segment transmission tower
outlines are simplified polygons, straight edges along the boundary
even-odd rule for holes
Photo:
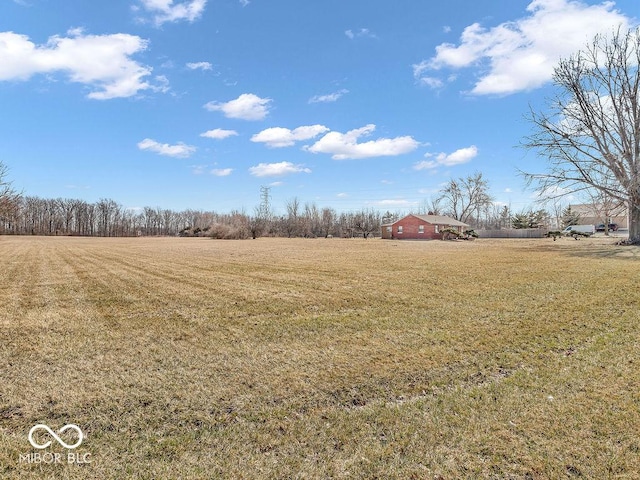
[[[271,199],[270,191],[271,187],[261,186],[260,189],[261,194],[261,198],[260,209],[261,215],[265,220],[269,219],[270,215],[270,197]]]

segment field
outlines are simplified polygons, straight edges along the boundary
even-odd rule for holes
[[[407,242],[353,239],[264,239],[241,241],[165,238],[99,239],[0,236],[0,478],[17,479],[155,479],[390,478],[407,479],[511,478],[515,479],[606,478],[637,479],[640,466],[640,248],[615,246],[609,239],[478,240],[471,242]],[[86,437],[76,450],[66,449],[44,431],[34,436],[40,444],[53,439],[51,446],[38,451],[28,442],[28,432],[38,423],[57,431],[66,424],[77,424]],[[59,436],[70,445],[78,438],[70,429]]]

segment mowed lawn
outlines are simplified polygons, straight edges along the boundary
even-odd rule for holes
[[[637,479],[640,471],[640,248],[615,246],[612,239],[499,240],[408,242],[354,239],[264,239],[240,241],[167,238],[98,239],[86,238],[0,237],[0,478],[143,479],[401,478],[406,479],[512,478],[516,479],[613,478]],[[68,424],[77,424],[87,436],[79,448],[69,451],[41,430],[37,441],[53,440],[51,447],[37,451],[27,440],[30,428],[43,423],[55,431]],[[60,454],[62,462],[29,462],[24,459],[34,452]],[[59,435],[71,445],[77,438],[69,431]]]

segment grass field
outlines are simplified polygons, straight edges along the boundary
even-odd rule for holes
[[[475,478],[554,479],[568,478],[638,479],[640,468],[640,248],[614,246],[610,239],[479,240],[472,242],[406,242],[352,239],[260,239],[253,241],[214,241],[209,239],[145,238],[127,239],[0,237],[0,479],[320,478],[441,479]],[[42,422],[56,431],[66,424],[78,424],[86,437],[80,447],[69,451],[56,442],[39,452],[62,462],[25,461],[35,450],[28,441],[29,428]],[[77,439],[70,430],[60,436],[70,444]],[[52,438],[42,431],[35,436],[40,443]]]

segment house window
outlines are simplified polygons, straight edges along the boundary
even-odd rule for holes
[[[420,234],[424,234],[424,225],[419,225],[418,229],[418,233]]]
[[[390,233],[392,232],[392,228],[391,226],[387,226],[386,229],[387,232]]]
[[[437,225],[435,225],[435,233],[438,234],[439,232],[439,226]]]
[[[398,227],[397,232],[398,234],[402,234],[403,232],[403,226],[401,225],[399,226]]]

